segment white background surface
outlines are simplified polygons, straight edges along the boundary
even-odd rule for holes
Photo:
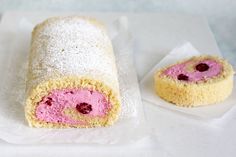
[[[231,110],[224,118],[216,122],[205,122],[198,120],[194,120],[184,116],[167,111],[150,104],[144,103],[148,122],[151,126],[153,132],[150,139],[145,139],[136,143],[131,145],[101,146],[95,145],[91,146],[85,145],[45,145],[23,146],[8,144],[1,141],[0,149],[3,156],[10,155],[26,155],[30,156],[34,155],[51,156],[87,156],[92,155],[101,156],[115,154],[118,156],[128,156],[132,155],[139,156],[149,155],[162,156],[178,156],[185,157],[213,156],[235,156],[236,152],[236,138],[235,134],[236,128],[236,109]],[[212,52],[219,52],[214,39],[208,27],[205,19],[192,16],[186,16],[159,14],[128,14],[130,21],[130,26],[135,38],[134,47],[135,61],[139,79],[150,70],[152,66],[162,59],[167,52],[177,45],[184,41],[190,41],[197,48],[201,51]],[[21,16],[21,14],[7,13],[3,18],[2,24],[6,24],[9,29],[14,27],[14,21],[18,19],[17,16]],[[105,18],[109,16],[114,17],[118,15],[109,13],[96,15]]]

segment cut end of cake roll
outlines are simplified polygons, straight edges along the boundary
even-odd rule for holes
[[[26,118],[28,121],[30,126],[34,127],[53,128],[63,128],[74,127],[83,128],[98,127],[107,126],[111,125],[117,120],[120,109],[120,104],[119,97],[118,93],[114,93],[112,89],[107,86],[103,83],[95,80],[86,78],[70,77],[62,78],[56,80],[49,80],[40,84],[32,90],[26,102]]]
[[[212,104],[225,100],[231,93],[233,88],[233,78],[234,72],[232,66],[225,60],[215,56],[202,55],[200,56],[195,56],[191,58],[187,59],[161,69],[156,72],[154,77],[156,94],[161,97],[161,98],[178,106],[186,107],[190,107],[201,106]]]
[[[32,33],[31,48],[29,56],[29,64],[27,78],[27,96],[25,110],[25,115],[28,122],[29,126],[40,128],[70,128],[68,127],[83,128],[100,127],[109,126],[115,123],[119,116],[121,102],[120,98],[117,71],[112,45],[105,28],[102,23],[92,18],[76,16],[68,17],[55,17],[47,20],[36,26]]]

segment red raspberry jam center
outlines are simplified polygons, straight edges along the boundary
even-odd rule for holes
[[[188,76],[187,76],[183,74],[179,74],[178,76],[178,80],[188,81]]]
[[[210,68],[209,67],[207,64],[203,63],[198,63],[200,64],[196,65],[196,70],[202,72],[206,71]]]
[[[92,110],[92,105],[91,105],[87,103],[79,103],[81,104],[77,104],[76,107],[77,111],[83,114],[87,114],[91,112]]]

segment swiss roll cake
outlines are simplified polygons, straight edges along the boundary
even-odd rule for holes
[[[120,97],[117,71],[114,54],[111,42],[108,36],[104,25],[95,19],[86,17],[72,16],[68,17],[56,17],[50,18],[36,26],[32,32],[31,47],[29,55],[29,60],[27,78],[25,116],[28,122],[29,126],[40,128],[67,128],[71,127],[80,128],[100,127],[112,125],[119,118],[120,104]]]
[[[165,100],[174,104],[178,106],[187,107],[192,107],[213,104],[220,102],[224,100],[231,94],[233,87],[233,78],[234,72],[232,66],[225,60],[221,58],[214,56],[204,55],[199,56],[195,56],[184,60],[172,65],[170,65],[160,69],[156,72],[154,77],[156,94]]]

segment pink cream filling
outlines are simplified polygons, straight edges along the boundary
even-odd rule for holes
[[[78,113],[79,114],[88,116],[93,117],[101,117],[105,116],[110,107],[110,103],[106,100],[105,96],[101,93],[100,92],[87,89],[67,89],[63,90],[56,90],[52,91],[49,95],[43,98],[41,102],[40,101],[36,109],[36,117],[40,120],[42,120],[48,122],[58,123],[77,124],[81,124],[86,123],[81,121],[75,120],[65,115],[63,111],[66,109],[75,109]],[[85,109],[83,106],[81,107],[78,106],[82,104],[82,105],[86,104]],[[80,110],[77,109],[82,109],[82,113]]]
[[[192,64],[194,63],[192,61],[188,61],[184,63],[172,66],[164,71],[163,73],[173,78],[178,79],[178,77],[181,73],[182,74],[188,77],[188,80],[186,81],[195,82],[203,80],[210,78],[211,78],[218,75],[222,70],[222,65],[216,61],[207,59],[208,60],[204,60],[197,63]],[[208,69],[205,71],[198,71],[196,68],[197,65],[201,63],[203,63],[208,65],[209,69]],[[193,70],[188,70],[191,69]]]

